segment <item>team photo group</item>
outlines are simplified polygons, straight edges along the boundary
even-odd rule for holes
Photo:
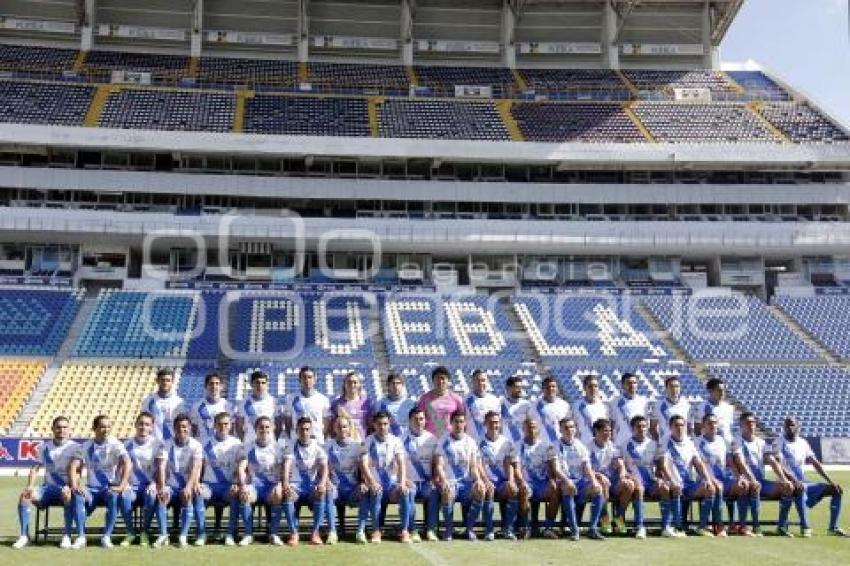
[[[796,537],[788,519],[794,508],[801,537],[810,537],[809,508],[829,499],[829,535],[848,536],[839,524],[842,488],[832,480],[800,433],[801,423],[789,416],[780,435],[769,443],[758,436],[756,417],[748,411],[738,415],[725,399],[725,382],[714,378],[707,383],[706,401],[693,404],[682,395],[678,376],[667,377],[664,395],[653,403],[638,393],[638,376],[622,374],[620,395],[604,401],[595,375],[583,377],[584,397],[571,404],[561,397],[557,380],[546,377],[538,400],[524,398],[521,377],[508,378],[502,399],[490,393],[487,373],[474,371],[471,391],[464,399],[453,391],[449,369],[436,367],[431,374],[432,389],[417,399],[408,397],[401,375],[386,376],[386,397],[371,400],[362,391],[362,377],[354,371],[346,376],[342,394],[332,401],[315,388],[315,371],[305,366],[299,373],[299,391],[279,401],[269,390],[269,376],[259,369],[250,375],[250,389],[238,403],[222,397],[227,383],[217,372],[205,377],[206,397],[190,407],[177,395],[173,370],[159,370],[156,391],[145,400],[135,420],[135,435],[123,442],[112,435],[110,415],[96,416],[89,431],[71,429],[67,418],[57,415],[52,424],[53,438],[44,442],[18,503],[20,530],[14,549],[30,545],[33,508],[62,507],[64,524],[60,548],[81,549],[87,545],[87,519],[99,507],[105,508],[105,524],[96,529],[100,546],[187,547],[223,542],[226,546],[248,546],[259,540],[275,545],[299,545],[299,517],[310,515],[309,545],[335,544],[348,536],[341,529],[347,507],[356,509],[356,528],[352,541],[374,545],[391,536],[402,543],[462,540],[589,539],[603,541],[610,534],[646,539],[649,527],[664,538],[762,536],[761,507],[763,499],[779,502],[774,535]],[[810,484],[804,469],[810,465],[823,481]],[[214,509],[213,532],[207,532],[207,509]],[[116,525],[123,525],[121,541],[113,543]],[[660,511],[647,513],[649,502]],[[72,439],[92,435],[85,443]]]

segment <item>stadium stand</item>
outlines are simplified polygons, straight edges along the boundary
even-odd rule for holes
[[[807,437],[850,437],[850,413],[847,409],[847,400],[850,396],[850,375],[842,368],[826,366],[798,366],[759,365],[744,367],[708,367],[709,375],[724,378],[731,394],[756,414],[761,424],[776,434],[780,433],[783,419],[789,415],[796,416],[802,423],[801,434]]]
[[[633,111],[658,141],[671,143],[692,142],[724,142],[729,143],[752,142],[778,142],[770,131],[763,127],[749,109],[739,104],[696,104],[692,103],[664,104],[649,102],[637,104]]]
[[[189,356],[201,359],[215,359],[218,351],[218,305],[221,299],[221,292],[160,292],[118,291],[106,289],[98,295],[97,303],[74,349],[74,355],[82,357],[153,358],[185,358]],[[195,336],[195,328],[204,321],[203,332]]]
[[[617,73],[611,70],[593,69],[522,69],[520,72],[528,87],[538,93],[545,93],[551,95],[560,94],[565,98],[572,98],[582,100],[629,100],[631,96],[630,91]]]
[[[844,131],[825,117],[806,104],[776,102],[761,106],[760,111],[767,119],[785,133],[794,143],[822,143],[845,142],[850,140],[850,136]]]
[[[0,293],[0,354],[11,356],[27,355],[40,356],[52,356],[58,351],[79,308],[82,292],[73,290],[35,289],[29,288],[1,288]]]
[[[86,55],[85,68],[89,75],[98,80],[109,82],[112,71],[121,70],[137,72],[150,72],[154,81],[174,82],[185,76],[189,61],[188,56],[180,55],[154,54],[149,53],[100,50],[93,50]]]
[[[257,95],[246,102],[245,131],[251,133],[300,135],[351,136],[370,136],[368,105],[366,99],[349,98],[303,97],[264,95]]]
[[[21,82],[0,80],[0,122],[78,126],[82,125],[93,96],[95,89],[89,86],[35,82]]]
[[[180,91],[146,90],[133,88],[111,93],[99,121],[101,127],[132,129],[226,132],[232,130],[236,104],[232,94],[198,91]]]
[[[850,335],[846,330],[850,325],[850,297],[844,296],[793,297],[779,295],[774,298],[774,304],[788,315],[798,324],[832,353],[844,359],[850,358]]]
[[[723,74],[717,71],[705,70],[679,71],[639,70],[623,70],[624,75],[638,90],[642,99],[674,99],[674,88],[703,88],[708,89],[712,92],[712,96],[732,95],[735,91],[734,86],[724,78]]]
[[[112,434],[125,439],[133,433],[133,421],[145,396],[154,390],[157,367],[150,365],[131,365],[124,362],[106,363],[66,362],[62,366],[57,377],[30,426],[35,435],[49,438],[51,422],[56,415],[62,414],[68,418],[72,430],[80,434],[90,431],[94,417],[100,414],[109,414],[112,418]]]
[[[205,84],[242,85],[247,85],[259,87],[283,87],[295,85],[297,73],[297,67],[295,63],[288,61],[210,57],[201,57],[199,64],[198,80]]]
[[[374,65],[312,62],[308,66],[308,82],[314,87],[318,86],[320,90],[340,91],[344,92],[350,89],[379,88],[399,91],[406,96],[409,83],[409,78],[404,67],[397,65]]]
[[[437,139],[506,141],[511,139],[493,102],[457,102],[437,100],[415,101],[388,99],[379,108],[379,129],[381,137],[396,138],[432,138]]]
[[[22,72],[41,71],[60,72],[65,69],[70,69],[73,65],[79,51],[72,49],[65,49],[18,45],[0,44],[0,71],[17,71]]]
[[[653,315],[690,357],[696,360],[715,361],[810,361],[819,359],[817,354],[790,329],[771,315],[765,304],[755,297],[736,293],[725,296],[715,294],[696,296],[651,296],[644,298],[643,302]]]
[[[740,86],[748,97],[759,100],[772,101],[785,101],[790,99],[788,92],[777,84],[763,73],[759,71],[728,71],[726,74]]]
[[[620,104],[601,104],[519,103],[512,106],[511,112],[526,141],[547,142],[644,142],[645,138]]]
[[[0,359],[0,435],[5,435],[8,429],[28,399],[38,381],[46,368],[46,363],[41,361],[6,359]]]
[[[592,296],[578,295],[554,295],[523,293],[512,298],[513,308],[536,351],[549,364],[559,364],[612,359],[636,361],[649,358],[666,359],[670,357],[647,323],[640,316],[633,301],[609,293]]]
[[[421,86],[431,87],[445,96],[454,96],[455,86],[462,85],[491,87],[494,96],[510,95],[515,86],[515,80],[512,72],[505,67],[429,66],[418,65],[414,69]]]

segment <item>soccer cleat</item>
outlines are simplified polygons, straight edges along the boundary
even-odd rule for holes
[[[29,542],[29,537],[25,535],[21,535],[15,542],[12,546],[12,548],[17,549],[21,549],[25,547]]]
[[[636,539],[643,540],[647,538],[647,532],[645,527],[639,527],[637,530],[635,537]]]
[[[64,549],[71,549],[73,545],[70,536],[66,535],[62,537],[62,538],[59,545],[59,548]]]
[[[292,533],[287,537],[286,544],[287,546],[294,547],[298,545],[299,541],[298,534],[296,533]]]
[[[149,536],[146,532],[143,532],[139,537],[139,545],[143,547],[147,547],[150,545],[150,541]]]
[[[627,531],[625,517],[615,517],[612,521],[611,525],[614,533],[620,535],[625,535]]]
[[[355,540],[357,544],[359,544],[363,545],[367,544],[367,538],[364,531],[359,531],[356,533]]]
[[[753,530],[753,529],[748,526],[744,525],[741,525],[738,530],[738,534],[741,536],[748,537],[754,537],[756,536]]]
[[[419,532],[418,531],[414,531],[411,535],[411,541],[414,543],[421,543],[422,539]]]
[[[153,548],[161,548],[169,546],[170,542],[167,535],[159,535],[153,544]]]
[[[517,536],[513,532],[509,530],[506,530],[502,532],[502,538],[507,539],[505,540],[515,541],[517,540]]]
[[[426,541],[431,542],[435,542],[439,541],[439,539],[436,533],[432,530],[428,530],[426,533]]]
[[[371,533],[370,540],[370,542],[374,544],[380,544],[382,540],[382,535],[381,531],[377,530],[376,530]]]
[[[239,546],[246,547],[244,546],[249,546],[254,543],[252,542],[254,541],[253,536],[249,535],[245,535],[239,542]]]
[[[677,530],[675,532],[676,534],[676,538],[687,538],[687,535],[685,531],[681,530]]]
[[[234,537],[230,535],[226,535],[224,542],[224,545],[230,547],[235,546],[236,544]]]
[[[136,543],[137,537],[134,535],[128,535],[121,541],[120,546],[125,548],[131,546]]]
[[[752,536],[755,537],[760,538],[764,537],[763,531],[762,531],[760,527],[755,527],[757,528],[752,529]]]
[[[495,539],[495,535],[493,532],[489,532],[485,534],[484,540],[487,541],[494,541]]]
[[[663,528],[661,532],[661,536],[664,538],[678,538],[677,533],[675,529],[669,526]]]
[[[829,529],[827,532],[828,535],[840,537],[850,537],[850,534],[841,527],[837,527],[834,529]]]
[[[698,527],[694,532],[695,535],[702,537],[710,538],[714,538],[715,535],[707,528],[702,527]]]
[[[409,544],[413,542],[410,533],[406,530],[402,530],[400,533],[399,537],[399,541],[402,543]]]
[[[714,532],[715,536],[719,537],[720,538],[726,538],[728,537],[728,533],[726,528],[722,526],[716,526]]]
[[[311,534],[309,542],[310,545],[317,546],[323,545],[323,542],[319,533],[315,532]]]
[[[188,542],[188,537],[184,535],[180,535],[178,541],[178,547],[183,548],[188,547],[189,543]]]
[[[85,536],[78,536],[75,540],[73,544],[72,543],[71,548],[75,550],[79,550],[85,548],[87,544],[87,540],[86,540]]]
[[[576,531],[571,533],[569,536],[570,540],[575,541],[577,541],[576,542],[580,540],[580,533],[577,529]]]
[[[551,540],[558,539],[558,536],[554,529],[548,528],[547,528],[543,530],[542,534],[543,538],[549,539]]]
[[[477,542],[478,538],[476,534],[471,530],[467,530],[466,533],[466,537],[469,542]]]
[[[334,545],[338,543],[339,540],[338,535],[336,531],[331,531],[328,535],[326,540],[326,544],[330,545]]]
[[[107,536],[102,536],[100,540],[100,544],[102,548],[107,549],[112,549],[114,546],[111,540],[111,537]]]
[[[813,532],[811,528],[805,528],[801,529],[801,536],[804,538],[811,538],[813,534]]]
[[[194,543],[194,546],[198,547],[202,547],[206,545],[206,537],[202,536],[196,539]]]
[[[593,539],[591,540],[604,541],[606,537],[601,534],[599,530],[595,529],[591,529],[588,533],[588,538]]]
[[[790,532],[790,530],[786,527],[781,526],[779,527],[778,527],[776,532],[777,536],[780,536],[788,538],[794,538],[794,534]]]
[[[284,545],[282,540],[279,536],[275,534],[276,535],[271,535],[270,540],[270,544],[274,545],[275,546],[280,546]]]

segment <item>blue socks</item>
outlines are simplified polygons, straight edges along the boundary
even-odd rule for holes
[[[75,493],[72,497],[73,515],[74,515],[77,528],[77,536],[84,536],[85,532],[85,527],[87,516],[84,496]]]
[[[760,515],[761,499],[760,494],[753,494],[748,497],[749,504],[749,508],[753,529],[760,529]]]
[[[722,525],[722,517],[723,495],[720,491],[713,496],[712,501],[712,523],[719,526]]]
[[[830,505],[830,509],[829,530],[835,530],[838,526],[838,522],[840,515],[842,500],[842,494],[838,493],[834,493],[831,497]]]
[[[485,532],[489,534],[493,532],[494,526],[494,507],[495,507],[493,499],[486,498],[483,503],[483,512],[485,523]]]
[[[809,528],[808,517],[808,508],[806,504],[806,493],[805,488],[800,495],[794,496],[793,502],[799,516],[801,529],[805,529]]]
[[[287,501],[283,505],[283,511],[290,533],[296,534],[298,530],[297,519],[295,515],[295,506],[294,502]]]
[[[787,529],[788,527],[788,518],[792,504],[792,498],[789,496],[783,496],[780,500],[780,505],[778,517],[778,525],[780,528]]]
[[[570,495],[562,497],[562,514],[566,520],[573,535],[577,534],[579,531],[576,511],[575,496]]]
[[[642,497],[639,497],[633,500],[633,504],[635,520],[635,524],[636,528],[644,528],[645,507],[645,503]]]
[[[605,508],[605,501],[602,493],[592,497],[591,506],[590,530],[595,532],[598,528],[600,518]]]
[[[507,532],[514,532],[514,527],[518,511],[519,502],[515,499],[511,499],[506,502],[505,507],[505,515],[503,519],[503,530]]]
[[[738,524],[742,525],[746,525],[746,517],[749,505],[749,497],[746,495],[741,495],[736,498],[736,504],[738,515]]]
[[[483,502],[473,499],[470,503],[469,508],[467,514],[466,523],[466,527],[467,531],[472,531],[474,527],[478,520],[478,518],[482,509]]]
[[[453,515],[454,501],[448,503],[444,503],[442,506],[443,510],[445,538],[451,538],[453,530]]]
[[[679,496],[675,496],[670,499],[669,504],[672,511],[673,519],[675,525],[677,529],[682,530],[683,526],[682,507],[682,498],[680,494]]]
[[[667,528],[671,526],[671,499],[660,499],[659,504],[661,515],[661,520],[662,528]]]
[[[715,497],[705,497],[700,501],[699,514],[699,527],[703,529],[707,528],[709,517],[710,514],[714,505]]]

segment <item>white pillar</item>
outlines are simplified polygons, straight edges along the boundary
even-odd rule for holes
[[[194,0],[193,13],[192,12],[191,42],[190,55],[193,57],[200,57],[202,51],[203,29],[203,8],[204,0]]]
[[[706,0],[703,6],[701,30],[703,49],[703,67],[709,69],[714,69],[719,68],[719,53],[716,48],[712,43],[712,20],[709,0]]]
[[[401,4],[400,23],[400,43],[402,64],[406,66],[412,66],[414,62],[413,25],[413,10],[411,4],[411,0],[402,0]]]
[[[309,0],[299,0],[297,51],[298,55],[298,61],[304,63],[308,62],[309,52]]]
[[[86,0],[83,4],[83,19],[81,25],[81,37],[80,50],[85,52],[89,51],[93,48],[94,42],[95,10],[95,0]]]
[[[511,5],[510,0],[503,0],[502,9],[501,43],[503,54],[503,62],[505,66],[511,69],[516,68],[516,50],[515,37],[516,15]]]
[[[601,40],[602,56],[603,67],[610,69],[619,69],[618,23],[618,16],[613,7],[611,0],[607,0],[603,7],[603,16]]]

